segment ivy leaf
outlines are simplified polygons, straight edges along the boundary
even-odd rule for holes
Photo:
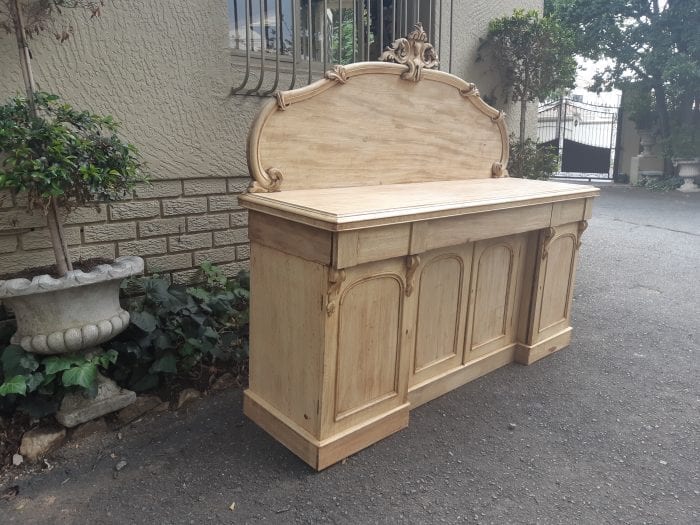
[[[74,367],[64,371],[62,375],[62,382],[64,386],[81,386],[81,387],[89,390],[94,383],[97,375],[97,368],[95,364],[90,362],[86,362],[81,365]]]
[[[4,350],[0,359],[2,362],[3,372],[5,377],[11,377],[24,374],[33,371],[22,365],[23,359],[29,355],[19,345],[9,345]]]
[[[5,396],[11,394],[25,395],[27,390],[26,377],[23,375],[16,375],[0,385],[0,396]]]
[[[25,369],[29,372],[35,372],[39,366],[39,363],[33,354],[28,353],[20,359],[20,366]]]
[[[177,374],[177,358],[173,354],[169,353],[163,356],[157,360],[153,363],[149,370],[150,373],[160,373],[158,372],[173,374]]]
[[[27,392],[33,392],[39,388],[42,384],[44,380],[44,376],[41,372],[36,372],[28,376],[25,376],[26,380]]]
[[[207,301],[210,297],[210,293],[204,289],[191,287],[193,288],[187,288],[187,292],[193,297],[198,299],[202,301]]]
[[[136,326],[142,330],[147,333],[153,332],[157,326],[157,322],[155,317],[151,313],[144,311],[140,312],[135,312],[131,313],[131,322]]]
[[[110,364],[114,364],[116,362],[118,354],[115,350],[111,349],[105,353],[96,356],[91,359],[92,363],[103,368],[108,368]]]
[[[85,357],[74,355],[62,355],[60,356],[53,356],[45,359],[43,362],[45,369],[45,374],[48,376],[53,375],[68,369],[75,365],[85,362]]]
[[[219,335],[212,327],[208,326],[207,326],[203,332],[202,336],[211,339],[217,340],[219,339]]]

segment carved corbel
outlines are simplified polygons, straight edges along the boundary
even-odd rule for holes
[[[546,259],[548,255],[548,249],[551,242],[556,234],[556,229],[553,227],[549,227],[544,230],[542,237],[542,245],[541,250],[542,256],[542,260]]]
[[[255,179],[251,182],[248,188],[248,193],[259,193],[276,192],[280,191],[283,178],[281,170],[274,168],[269,168],[265,170],[261,180]]]
[[[336,299],[341,286],[346,278],[345,270],[330,269],[329,271],[326,312],[329,317],[335,312],[336,306]]]
[[[414,277],[420,263],[420,257],[417,255],[410,255],[406,257],[406,279],[405,294],[408,298],[413,292],[414,288],[414,282],[413,284]]]
[[[577,250],[580,249],[582,242],[582,236],[585,231],[588,227],[588,222],[587,220],[583,220],[578,223],[578,229],[577,242],[576,246]]]
[[[407,66],[407,71],[401,74],[401,78],[414,81],[421,81],[423,68],[432,69],[437,68],[439,63],[438,57],[432,44],[428,43],[427,33],[424,30],[420,22],[415,25],[415,29],[405,38],[396,39],[382,54],[379,58],[380,61],[402,64]]]
[[[336,65],[332,69],[325,72],[325,78],[331,80],[338,82],[340,84],[345,84],[347,81],[347,73],[345,68],[341,65]]]

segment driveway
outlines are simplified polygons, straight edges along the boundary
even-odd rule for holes
[[[21,490],[15,499],[0,502],[1,523],[152,523],[491,523],[609,523],[700,524],[700,194],[656,194],[633,188],[604,186],[584,238],[574,303],[574,339],[570,347],[529,367],[511,364],[412,411],[410,427],[319,474],[312,470],[241,415],[241,392],[229,391],[207,398],[182,411],[149,416],[117,433],[93,437],[62,449],[51,462],[54,467],[10,482]],[[128,462],[122,471],[113,469],[120,459]]]

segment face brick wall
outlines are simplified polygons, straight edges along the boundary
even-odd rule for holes
[[[66,217],[66,235],[73,260],[101,257],[111,258],[127,255],[137,255],[144,258],[147,272],[169,275],[176,284],[200,281],[201,273],[198,269],[202,262],[209,261],[220,266],[229,277],[248,266],[249,253],[247,231],[247,212],[238,206],[237,196],[248,184],[248,178],[209,178],[201,179],[158,181],[138,187],[133,199],[74,211]],[[39,209],[30,215],[26,210],[26,202],[14,202],[9,194],[0,192],[0,273],[17,272],[27,267],[53,264],[53,253],[42,213]]]

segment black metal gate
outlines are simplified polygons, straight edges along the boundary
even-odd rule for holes
[[[541,104],[538,109],[538,139],[541,145],[551,145],[559,152],[559,171],[554,174],[554,178],[598,180],[612,180],[614,171],[619,106],[609,106],[592,104],[584,102],[578,98],[562,98],[557,101]]]

